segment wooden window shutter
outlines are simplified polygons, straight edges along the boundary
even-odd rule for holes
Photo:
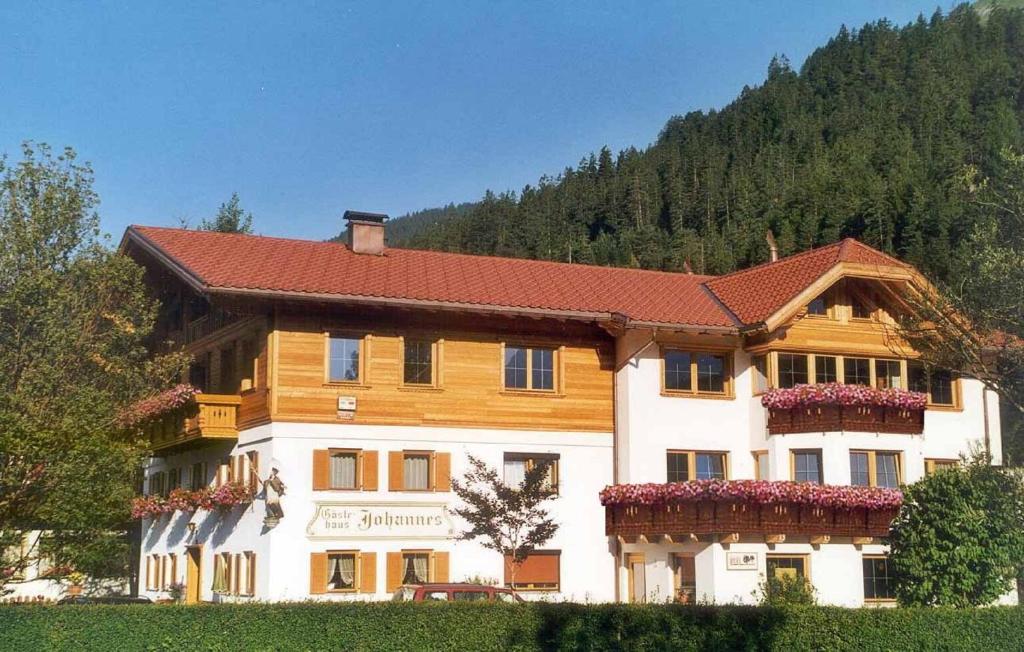
[[[362,477],[362,489],[365,491],[376,491],[378,488],[378,451],[362,451],[361,457],[362,463],[361,475]]]
[[[389,477],[389,491],[400,491],[404,489],[404,453],[401,451],[389,451],[389,467],[388,471]]]
[[[434,570],[434,576],[429,580],[433,582],[444,583],[449,582],[449,553],[445,551],[433,552]]]
[[[520,586],[532,584],[559,584],[560,570],[560,552],[550,551],[538,551],[528,555],[517,570],[516,577],[516,584]],[[511,555],[506,555],[504,559],[504,581],[506,585],[511,584],[512,559]]]
[[[387,570],[386,577],[386,591],[391,594],[401,585],[402,575],[402,552],[388,552],[386,559]]]
[[[312,473],[313,491],[319,491],[328,490],[330,487],[330,455],[329,450],[325,449],[313,450],[313,469]]]
[[[322,594],[326,592],[328,577],[328,559],[327,553],[311,553],[310,558],[310,594]]]
[[[435,478],[434,491],[446,492],[451,491],[451,454],[446,452],[435,453]]]
[[[259,460],[259,453],[255,451],[249,453],[250,462],[249,479],[249,484],[251,491],[255,493],[258,489],[259,481],[259,468],[258,464]]]
[[[248,561],[247,576],[247,593],[250,595],[255,595],[256,591],[256,556],[255,552],[250,552],[247,557]]]
[[[359,592],[364,593],[376,593],[376,552],[362,552],[359,557],[360,567]]]

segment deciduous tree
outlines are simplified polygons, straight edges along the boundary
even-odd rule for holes
[[[1024,495],[1020,480],[1012,471],[990,465],[983,455],[962,468],[942,470],[904,489],[904,505],[893,523],[890,538],[890,561],[895,572],[897,597],[901,604],[909,606],[944,605],[962,607],[990,604],[1012,588],[1024,553]]]
[[[16,546],[25,530],[46,530],[39,552],[51,556],[57,569],[75,569],[92,575],[124,575],[127,561],[124,528],[144,445],[136,433],[125,433],[114,424],[126,406],[167,383],[183,366],[179,356],[152,358],[147,347],[158,307],[147,295],[141,268],[100,241],[91,166],[79,163],[72,149],[55,156],[47,146],[26,144],[18,164],[0,157],[0,541],[0,587],[28,561]]]
[[[539,461],[527,471],[523,480],[518,486],[510,486],[505,483],[496,470],[477,457],[470,455],[468,459],[470,467],[461,481],[453,479],[452,489],[464,504],[453,512],[468,523],[469,527],[458,534],[461,540],[479,540],[483,546],[511,559],[510,569],[510,584],[514,591],[516,574],[530,552],[549,541],[559,528],[543,505],[556,496],[549,485],[548,474],[549,463]]]

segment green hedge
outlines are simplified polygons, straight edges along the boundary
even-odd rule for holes
[[[1024,608],[1011,607],[975,609],[848,609],[816,607],[782,609],[728,606],[714,607],[552,604],[513,605],[467,604],[322,604],[309,603],[280,605],[138,606],[0,606],[0,650],[88,650],[124,652],[135,650],[533,650],[981,650],[1024,650]]]

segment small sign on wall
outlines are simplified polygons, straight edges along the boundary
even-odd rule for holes
[[[727,552],[727,570],[758,570],[758,557],[757,553],[751,552]]]

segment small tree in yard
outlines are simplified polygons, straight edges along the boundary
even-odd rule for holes
[[[900,603],[909,606],[942,605],[961,607],[990,604],[1013,587],[1018,565],[1024,557],[1024,492],[1020,481],[1011,471],[990,465],[985,457],[978,457],[963,468],[940,471],[904,489],[904,504],[892,527],[890,538],[890,557],[896,580],[896,594]]]
[[[508,486],[495,470],[478,458],[469,455],[470,468],[460,480],[452,480],[453,490],[465,505],[453,511],[470,525],[458,538],[462,540],[479,539],[483,546],[511,558],[510,571],[511,588],[515,590],[517,572],[530,552],[549,541],[559,527],[542,506],[547,501],[556,497],[548,483],[548,469],[551,463],[539,461],[527,471],[523,480],[518,486]]]

